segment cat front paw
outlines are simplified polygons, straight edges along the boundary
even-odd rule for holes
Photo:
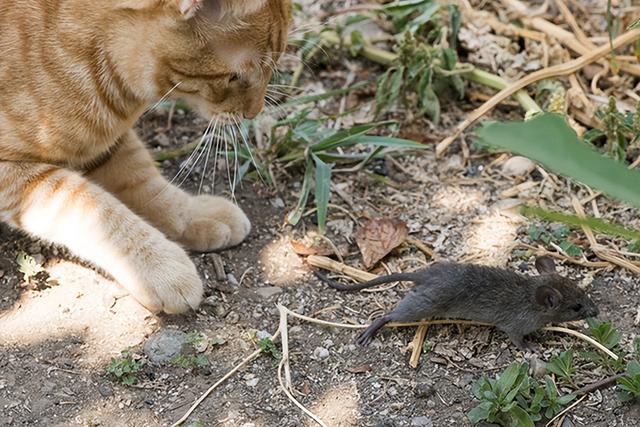
[[[206,252],[234,246],[242,242],[248,234],[251,228],[251,224],[245,213],[237,206],[230,201],[221,197],[203,195],[195,197],[191,200],[190,219],[179,241],[189,249],[201,252]]]
[[[162,249],[156,246],[153,258],[146,266],[143,282],[139,288],[140,292],[133,294],[146,308],[153,312],[164,312],[170,314],[178,314],[197,309],[203,298],[203,285],[195,266],[184,250],[174,243],[166,241],[162,245]]]

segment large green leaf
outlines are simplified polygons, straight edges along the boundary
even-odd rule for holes
[[[525,122],[493,123],[481,127],[476,133],[481,142],[517,153],[539,162],[552,171],[571,178],[597,189],[613,197],[628,203],[636,207],[640,207],[640,173],[628,169],[622,164],[600,154],[579,140],[575,133],[560,116],[550,113],[545,113]]]
[[[314,154],[311,155],[315,163],[316,170],[315,179],[315,199],[317,211],[318,227],[319,234],[324,234],[325,230],[327,216],[328,204],[330,194],[331,180],[331,167],[325,163]]]
[[[305,209],[307,202],[308,196],[310,191],[311,181],[313,174],[314,170],[312,162],[308,159],[306,163],[305,173],[298,202],[295,209],[287,215],[287,220],[290,224],[295,226],[301,219]]]

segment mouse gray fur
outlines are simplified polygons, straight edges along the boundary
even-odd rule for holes
[[[410,273],[397,273],[380,277],[364,283],[351,286],[338,283],[320,274],[317,275],[331,287],[343,291],[354,291],[372,287],[380,284],[398,281],[412,281],[416,286],[401,300],[392,311],[374,321],[357,339],[357,344],[367,346],[381,327],[390,322],[409,322],[432,318],[464,319],[492,324],[507,334],[513,343],[521,349],[532,348],[524,342],[524,337],[549,323],[572,321],[597,316],[599,311],[594,302],[573,281],[558,274],[552,258],[544,256],[536,259],[535,265],[540,276],[525,276],[506,269],[470,264],[444,262],[435,264],[425,269]]]

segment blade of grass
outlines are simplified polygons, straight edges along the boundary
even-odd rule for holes
[[[324,162],[314,154],[311,155],[315,164],[315,199],[317,210],[318,228],[319,234],[324,234],[325,232],[328,206],[331,182],[331,167]]]
[[[290,224],[295,226],[301,219],[305,209],[310,191],[311,183],[312,178],[314,171],[313,163],[308,159],[307,159],[304,176],[299,199],[295,209],[287,215],[287,220]]]

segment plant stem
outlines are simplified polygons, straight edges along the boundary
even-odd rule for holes
[[[509,86],[509,82],[494,74],[474,68],[472,71],[460,75],[469,80],[489,87],[501,90]],[[376,47],[366,41],[359,53],[364,57],[374,62],[384,65],[391,65],[397,58],[396,54],[380,48]],[[531,97],[524,91],[519,91],[513,96],[526,112],[538,112],[542,110]],[[336,32],[330,31],[321,32],[321,38],[325,40],[328,44],[340,46],[341,45],[347,48],[351,47],[351,42],[349,38],[341,38]],[[457,64],[455,68],[468,67],[468,64]]]

